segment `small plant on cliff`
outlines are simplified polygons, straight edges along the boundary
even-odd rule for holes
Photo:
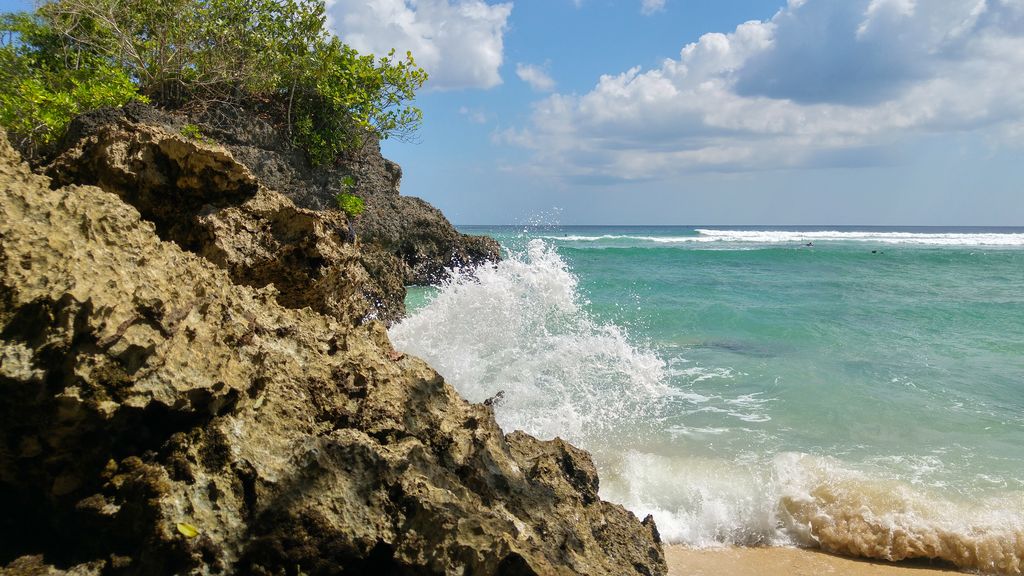
[[[364,199],[350,192],[355,186],[355,179],[351,176],[345,176],[342,180],[342,191],[335,197],[338,207],[351,219],[361,214],[365,209],[365,203]]]
[[[336,197],[339,208],[346,213],[349,217],[354,217],[360,215],[365,209],[365,201],[360,197],[350,193],[343,192]]]
[[[205,137],[197,124],[185,124],[180,130],[181,135],[192,140],[204,141]]]
[[[120,105],[135,97],[171,108],[196,107],[215,102],[260,108],[284,129],[314,164],[332,161],[348,148],[360,145],[365,136],[407,138],[419,127],[423,114],[410,103],[427,76],[408,53],[405,57],[361,55],[331,34],[326,27],[325,0],[45,0],[32,15],[6,15],[3,21],[2,74],[0,122],[11,131],[48,142],[60,137],[72,116],[99,106]]]

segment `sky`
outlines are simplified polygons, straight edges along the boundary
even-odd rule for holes
[[[329,27],[343,40],[362,52],[410,51],[431,76],[415,101],[426,117],[413,142],[385,141],[383,153],[403,166],[402,192],[431,201],[456,224],[775,224],[1024,226],[1024,0],[434,0],[328,0]],[[4,10],[24,2],[0,0]]]
[[[535,0],[335,0],[330,4],[331,25],[341,38],[361,51],[411,50],[432,77],[417,99],[426,119],[415,143],[385,142],[384,153],[404,166],[403,193],[426,198],[459,224],[747,224],[1024,225],[1024,0]]]

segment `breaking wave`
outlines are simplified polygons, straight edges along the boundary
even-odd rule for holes
[[[778,454],[770,460],[747,463],[627,452],[616,462],[601,495],[625,505],[639,515],[654,514],[663,538],[670,542],[680,542],[699,547],[715,547],[725,545],[793,545],[819,548],[839,554],[894,561],[917,558],[941,559],[962,568],[998,574],[1021,574],[1024,567],[1024,494],[1014,493],[973,500],[954,500],[895,479],[888,479],[859,471],[831,458],[791,453]]]
[[[694,235],[670,236],[635,235],[620,234],[545,236],[548,240],[571,242],[622,242],[627,241],[660,244],[767,244],[771,245],[786,244],[803,244],[809,242],[850,242],[889,245],[954,246],[1024,247],[1024,233],[1005,233],[987,232],[983,233],[935,232],[823,231],[735,230],[696,229]]]

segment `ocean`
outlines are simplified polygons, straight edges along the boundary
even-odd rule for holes
[[[520,429],[545,439],[560,436],[590,451],[600,471],[602,496],[643,516],[653,513],[664,541],[695,546],[817,546],[851,555],[887,558],[928,555],[995,572],[1019,573],[1024,565],[1024,229],[823,227],[461,227],[463,232],[492,235],[504,246],[505,261],[437,287],[410,290],[408,317],[390,330],[395,346],[427,360],[469,400],[479,402],[501,393],[494,410],[504,431]]]

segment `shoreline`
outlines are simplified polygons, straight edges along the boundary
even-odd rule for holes
[[[668,568],[668,576],[723,576],[755,574],[759,576],[815,576],[829,574],[848,576],[947,576],[966,573],[947,563],[918,561],[891,562],[840,556],[814,549],[779,547],[748,548],[732,547],[705,549],[695,549],[680,545],[665,545],[664,549]]]

